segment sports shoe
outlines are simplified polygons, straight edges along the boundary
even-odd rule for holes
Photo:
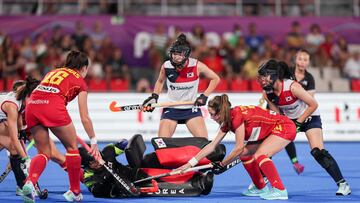
[[[300,175],[304,170],[304,165],[301,164],[297,162],[293,164],[293,166],[297,174]]]
[[[83,197],[81,193],[80,193],[77,195],[76,195],[70,190],[69,190],[63,194],[64,198],[69,202],[78,202],[82,201]]]
[[[23,195],[23,199],[25,203],[35,203],[35,196],[36,194],[34,186],[32,182],[30,181],[26,181],[26,182],[22,189]]]
[[[336,193],[336,195],[342,195],[344,196],[349,195],[351,194],[351,190],[349,184],[346,182],[342,182],[344,183],[339,183],[339,185],[338,189]]]
[[[16,189],[16,196],[22,196],[23,194],[23,192],[21,188],[17,186]]]
[[[256,189],[256,186],[255,185],[252,181],[248,187],[249,190],[255,187]],[[263,177],[263,179],[266,185],[268,182],[269,182],[267,178],[265,177]]]
[[[266,186],[262,189],[258,189],[254,184],[254,187],[249,188],[243,191],[242,194],[242,195],[247,196],[261,196],[263,194],[268,193],[269,190],[267,186],[265,185]]]
[[[288,198],[288,194],[286,189],[282,190],[280,190],[276,188],[272,188],[268,190],[268,192],[261,195],[260,194],[260,198],[267,200],[287,200]]]

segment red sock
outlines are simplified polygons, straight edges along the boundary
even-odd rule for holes
[[[284,190],[285,188],[280,178],[276,168],[271,159],[269,158],[265,155],[260,155],[256,160],[256,161],[259,166],[261,170],[268,179],[272,187],[274,187],[280,190]]]
[[[253,182],[258,189],[263,189],[266,185],[263,179],[259,166],[256,162],[253,156],[248,156],[246,157],[241,157],[241,161],[243,162],[243,165],[246,170],[251,178]]]
[[[29,180],[35,185],[37,182],[40,176],[44,170],[49,159],[49,157],[44,154],[37,154],[36,156],[32,158],[29,171],[29,175],[27,179],[28,180]]]
[[[65,171],[67,171],[67,168],[66,159],[63,163],[59,164],[61,168]]]
[[[67,168],[70,184],[70,189],[73,193],[78,194],[80,193],[80,176],[81,162],[81,158],[77,149],[72,151],[67,151],[66,156],[66,162]]]

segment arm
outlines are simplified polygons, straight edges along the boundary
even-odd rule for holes
[[[307,92],[304,88],[302,88],[300,84],[296,83],[294,83],[293,85],[292,83],[291,90],[292,94],[298,98],[306,103],[308,107],[307,107],[302,115],[298,117],[297,122],[302,123],[317,109],[318,105],[318,104],[312,95]]]
[[[265,92],[263,92],[263,97],[267,102],[269,106],[270,110],[274,111],[279,114],[280,114],[280,110],[279,110],[278,106],[277,106],[267,98],[267,96]]]
[[[27,156],[18,139],[18,109],[16,105],[14,103],[10,102],[5,102],[2,107],[4,112],[6,113],[7,117],[8,130],[11,141],[13,144],[17,152],[22,158],[26,158]]]
[[[233,149],[230,153],[221,163],[222,166],[226,166],[227,165],[244,152],[245,144],[244,145],[245,131],[245,126],[243,122],[236,130],[235,133],[235,138],[236,140],[235,145]]]
[[[197,162],[199,161],[208,155],[215,150],[215,147],[219,144],[226,134],[227,133],[223,132],[220,130],[214,140],[213,140],[202,149],[202,150],[187,163],[175,170],[179,170],[184,171],[189,168],[194,166],[198,164],[196,163],[197,164],[191,165],[189,162],[191,162],[191,160],[196,159]]]
[[[210,79],[210,82],[207,89],[205,90],[204,95],[208,97],[214,90],[220,81],[220,79],[218,75],[209,68],[203,63],[199,61],[198,62],[198,76],[201,72],[202,73],[204,74],[206,78]]]
[[[154,91],[152,92],[158,95],[161,93],[166,79],[165,70],[163,65],[160,70],[159,76],[155,84]]]
[[[93,127],[92,121],[89,115],[88,110],[87,99],[87,95],[88,95],[86,91],[83,91],[79,93],[78,98],[78,104],[81,121],[84,128],[87,134],[91,141],[92,155],[96,157],[100,155],[99,151],[98,150],[96,138],[95,133]]]

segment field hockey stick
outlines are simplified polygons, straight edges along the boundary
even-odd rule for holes
[[[122,106],[118,106],[118,105],[116,101],[112,101],[109,106],[109,109],[113,112],[129,111],[136,110],[141,110],[143,109],[143,105],[142,104],[128,105]],[[194,105],[194,102],[192,101],[181,101],[177,102],[168,102],[158,103],[154,103],[150,105],[151,108],[160,107],[169,107],[185,105]]]
[[[181,170],[176,171],[172,171],[165,173],[153,176],[152,176],[142,179],[135,181],[134,184],[137,184],[143,182],[164,177],[176,175],[189,172],[196,171],[204,169],[209,169],[213,167],[213,165],[211,164],[206,164],[208,165],[203,165],[186,169],[185,171],[179,171]]]
[[[9,162],[6,167],[5,171],[1,174],[0,179],[0,183],[3,182],[3,181],[11,171],[12,169],[11,170],[11,166],[10,162]],[[33,139],[28,145],[26,148],[26,152],[34,145],[35,141]]]
[[[105,161],[100,157],[94,157],[96,161],[98,161],[115,179],[122,187],[126,189],[128,193],[132,194],[134,196],[138,196],[140,193],[140,191],[135,187],[133,183],[127,184],[118,174],[114,173],[114,172],[111,167],[109,167]],[[91,149],[78,135],[77,138],[77,140],[90,154],[92,150]]]

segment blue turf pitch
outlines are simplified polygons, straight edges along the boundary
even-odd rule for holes
[[[299,161],[305,165],[305,172],[299,176],[295,173],[285,151],[279,153],[273,158],[274,162],[289,193],[289,200],[283,201],[270,201],[273,202],[328,202],[334,203],[347,202],[360,202],[360,142],[353,143],[325,143],[326,147],[332,154],[338,162],[344,176],[350,184],[352,189],[352,195],[346,197],[334,196],[337,188],[334,182],[327,174],[312,158],[309,151],[309,147],[307,143],[296,143]],[[83,202],[142,202],[152,203],[165,202],[172,202],[176,203],[191,202],[197,203],[202,202],[210,203],[215,202],[258,202],[263,201],[256,197],[247,197],[241,196],[241,191],[245,189],[251,181],[240,163],[239,165],[225,173],[215,177],[214,187],[209,195],[189,198],[167,198],[155,197],[126,199],[101,199],[95,198],[82,186],[84,197]],[[49,191],[49,197],[45,200],[37,200],[37,202],[65,202],[62,195],[68,188],[68,181],[67,176],[58,165],[50,162],[44,172],[39,181],[42,188],[47,188]],[[23,202],[20,197],[15,196],[15,188],[16,186],[14,177],[11,172],[8,177],[0,185],[0,202]],[[4,151],[0,152],[0,173],[4,170],[8,160]],[[228,151],[232,148],[233,143],[226,143]],[[126,163],[124,155],[119,158],[122,163]],[[35,149],[31,149],[29,154],[33,155],[36,153]],[[148,151],[153,151],[151,146],[147,143]],[[61,145],[60,150],[64,151]],[[104,144],[99,145],[102,148]]]

